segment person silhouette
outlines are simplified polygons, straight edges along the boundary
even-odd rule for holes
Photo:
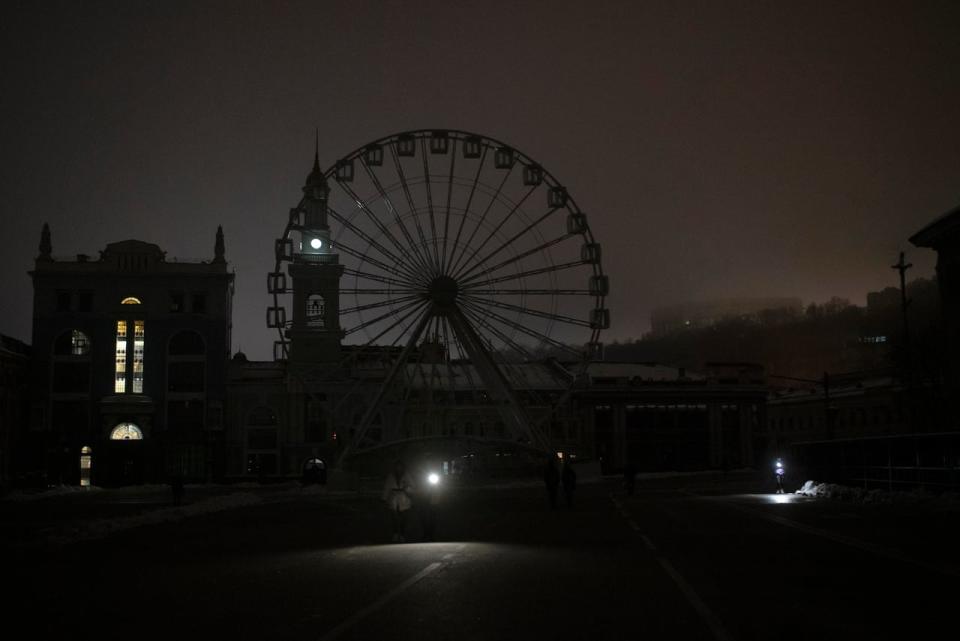
[[[412,505],[411,493],[413,492],[413,484],[407,472],[404,462],[397,460],[393,470],[386,476],[382,497],[390,512],[393,528],[393,542],[405,542],[405,535],[406,513],[411,509]]]

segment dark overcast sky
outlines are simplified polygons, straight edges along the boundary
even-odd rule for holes
[[[274,336],[264,328],[265,273],[272,269],[272,246],[310,168],[314,128],[319,126],[324,166],[372,139],[411,128],[459,128],[504,140],[538,160],[566,185],[588,215],[611,277],[614,326],[604,339],[638,336],[648,329],[649,311],[658,305],[713,297],[790,295],[817,302],[838,294],[861,304],[867,291],[894,284],[896,253],[905,248],[918,276],[933,274],[934,254],[910,248],[905,238],[960,201],[960,3],[730,2],[351,2],[141,2],[4,3],[0,19],[2,86],[0,129],[3,252],[0,256],[0,332],[29,341],[31,293],[29,277],[43,220],[51,224],[55,254],[95,253],[109,242],[133,237],[157,243],[173,257],[211,257],[216,226],[226,229],[227,256],[237,271],[234,347],[266,359]]]

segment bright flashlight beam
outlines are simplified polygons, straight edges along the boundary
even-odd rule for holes
[[[430,475],[429,473],[428,479],[429,483],[435,485],[439,483],[439,475],[435,473],[431,473]]]

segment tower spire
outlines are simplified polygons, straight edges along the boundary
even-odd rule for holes
[[[39,253],[38,260],[48,261],[52,260],[52,247],[50,229],[48,223],[44,222],[42,229],[40,243],[38,247]]]
[[[223,232],[222,225],[218,225],[215,242],[215,255],[213,263],[218,264],[223,264],[226,262],[224,257],[225,253],[224,235]]]

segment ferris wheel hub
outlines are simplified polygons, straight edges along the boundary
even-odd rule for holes
[[[459,290],[459,285],[455,279],[446,275],[442,275],[433,279],[427,290],[429,299],[435,306],[438,311],[442,312],[451,311],[455,306]]]

